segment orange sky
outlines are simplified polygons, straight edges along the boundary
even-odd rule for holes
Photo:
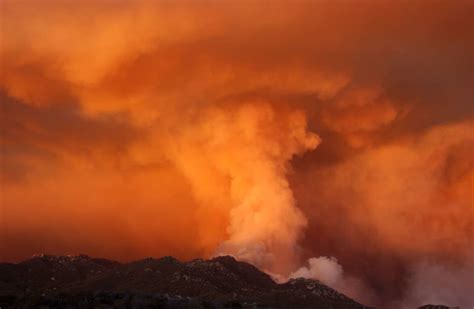
[[[400,297],[411,265],[427,260],[446,265],[460,265],[473,259],[473,192],[474,6],[472,1],[205,1],[1,1],[0,58],[1,150],[0,185],[1,261],[17,261],[39,252],[55,254],[81,253],[123,260],[152,256],[171,255],[184,259],[230,253],[270,271],[286,274],[296,269],[309,256],[335,256],[348,274],[359,278],[384,300]]]

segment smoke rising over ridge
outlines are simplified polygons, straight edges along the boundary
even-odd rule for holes
[[[388,304],[403,299],[423,303],[419,287],[446,274],[464,284],[467,279],[457,269],[472,269],[473,233],[473,129],[474,39],[471,1],[364,1],[240,2],[168,2],[2,1],[0,54],[1,154],[1,260],[19,260],[39,251],[55,254],[82,253],[126,260],[151,255],[175,255],[181,258],[230,254],[252,262],[265,270],[286,276],[297,273],[328,281],[348,291],[357,285],[356,294],[367,294],[372,302]],[[456,289],[443,301],[469,303],[465,289]],[[434,267],[421,267],[426,260]]]
[[[290,110],[284,113],[278,112],[268,104],[257,102],[256,103],[239,105],[237,110],[221,108],[213,108],[208,112],[201,112],[195,123],[185,128],[184,132],[175,132],[170,136],[172,153],[170,157],[189,179],[200,206],[207,209],[214,207],[218,209],[226,208],[229,222],[226,228],[228,238],[217,247],[216,254],[231,254],[274,272],[289,272],[288,266],[297,262],[296,248],[307,221],[295,204],[294,198],[285,175],[288,168],[288,163],[293,156],[315,148],[319,142],[319,136],[306,131],[306,121],[302,112]],[[222,187],[220,194],[215,193],[216,187]],[[211,183],[210,187],[202,184]]]

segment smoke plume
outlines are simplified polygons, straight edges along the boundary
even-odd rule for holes
[[[438,301],[462,306],[472,304],[472,293],[463,288],[470,282],[461,269],[472,270],[473,232],[473,115],[474,53],[472,1],[296,1],[204,1],[194,3],[187,1],[1,1],[0,6],[0,128],[0,259],[15,262],[40,251],[52,254],[82,253],[127,261],[145,256],[174,255],[182,260],[230,253],[282,278],[303,276],[317,279],[367,303],[384,307]]]
[[[405,299],[399,307],[410,308],[428,303],[463,308],[472,308],[474,305],[474,300],[472,297],[474,290],[474,266],[473,268],[472,258],[469,262],[465,262],[459,265],[446,265],[425,261],[416,264],[413,267],[408,280],[409,285],[406,291]]]
[[[291,158],[308,150],[315,149],[321,140],[313,133],[307,131],[305,115],[300,111],[290,110],[283,112],[277,110],[266,102],[254,102],[238,105],[229,109],[222,107],[213,107],[199,115],[193,124],[182,129],[170,136],[172,153],[170,157],[191,182],[196,197],[205,212],[211,208],[224,208],[228,214],[227,237],[216,249],[216,254],[231,254],[242,260],[246,260],[272,272],[288,272],[297,261],[298,242],[307,223],[305,217],[297,207],[286,176]],[[215,187],[221,188],[222,194],[215,194]],[[213,184],[209,189],[208,183]]]

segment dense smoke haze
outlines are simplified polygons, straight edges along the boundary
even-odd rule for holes
[[[55,254],[82,253],[125,261],[150,256],[172,255],[182,259],[229,254],[254,264],[281,280],[302,276],[318,279],[368,305],[399,308],[433,302],[471,308],[474,304],[473,172],[474,168],[474,1],[53,1],[0,1],[0,74],[1,134],[0,190],[0,260],[18,261],[40,252]]]

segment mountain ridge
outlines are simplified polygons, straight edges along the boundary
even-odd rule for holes
[[[0,308],[27,308],[31,307],[54,308],[204,308],[286,308],[290,307],[307,308],[368,308],[318,281],[306,279],[292,279],[284,283],[277,283],[268,275],[249,263],[238,261],[230,256],[220,256],[208,260],[196,259],[186,262],[182,262],[170,256],[158,258],[147,258],[126,263],[83,255],[58,256],[40,254],[19,263],[0,263]]]

